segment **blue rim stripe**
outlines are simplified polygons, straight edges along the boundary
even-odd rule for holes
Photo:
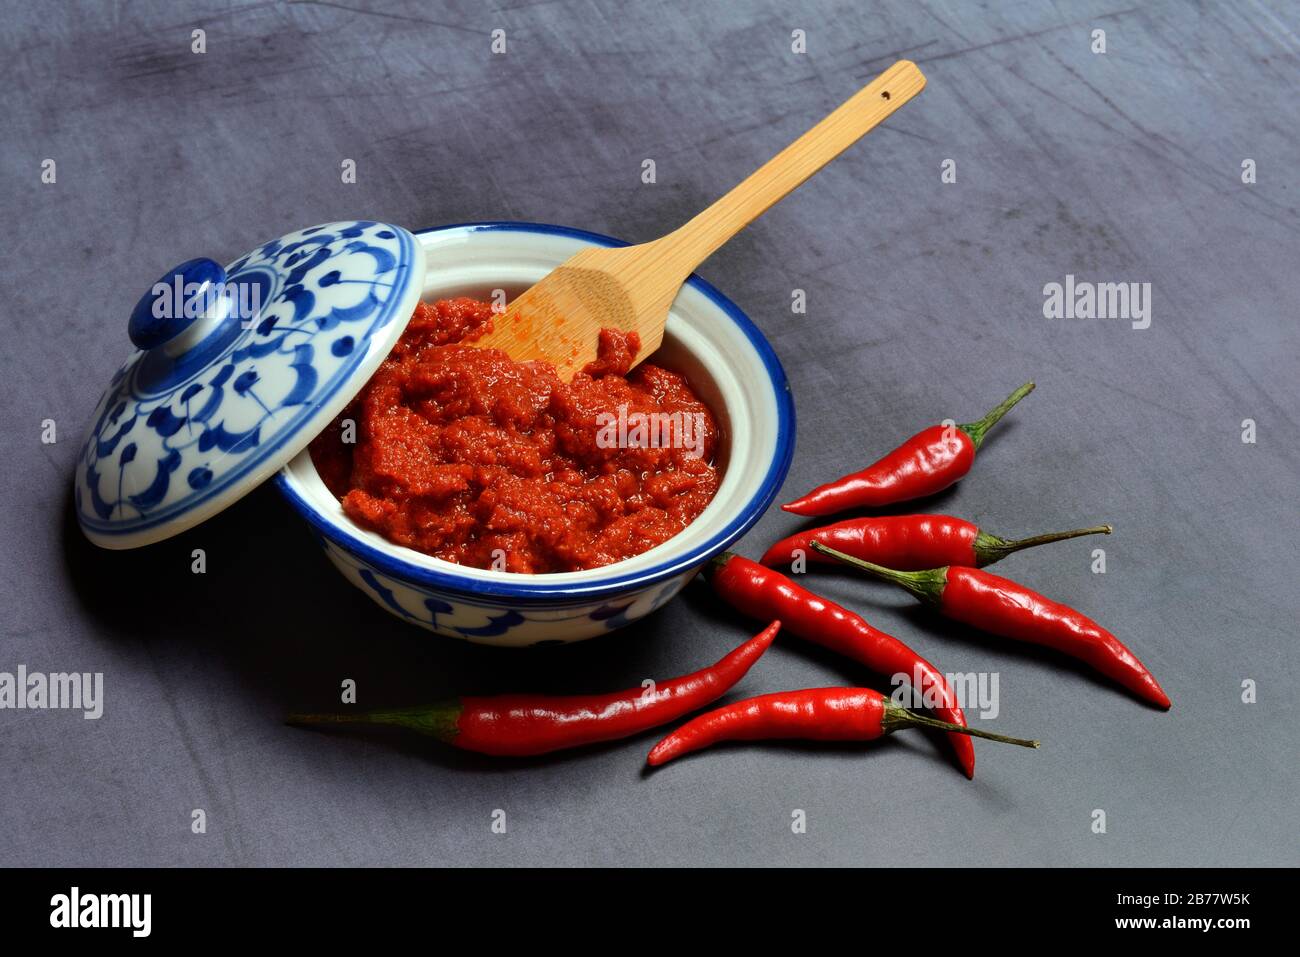
[[[773,502],[787,474],[793,457],[796,420],[791,390],[782,365],[763,334],[738,306],[700,276],[693,274],[685,281],[717,305],[744,333],[762,360],[774,389],[778,415],[775,456],[757,492],[728,526],[689,552],[670,561],[636,572],[605,580],[571,583],[481,581],[418,566],[379,550],[319,516],[312,507],[290,487],[283,470],[275,476],[276,485],[295,508],[321,534],[390,577],[433,589],[487,598],[542,601],[559,598],[596,598],[656,583],[698,567],[736,541],[758,521]],[[494,230],[551,234],[580,239],[607,247],[622,247],[630,244],[606,235],[568,227],[528,222],[486,221],[462,223],[414,231],[415,236],[459,230]]]

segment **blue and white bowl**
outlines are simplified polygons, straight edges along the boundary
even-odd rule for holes
[[[353,523],[321,480],[307,450],[294,457],[276,479],[283,494],[314,528],[329,560],[355,585],[391,614],[443,635],[501,647],[577,641],[605,633],[648,615],[671,599],[707,561],[737,540],[770,506],[785,478],[794,449],[795,413],[784,370],[762,334],[738,307],[702,279],[692,275],[673,304],[656,363],[683,373],[720,422],[722,482],[714,500],[682,533],[643,554],[604,567],[577,572],[529,575],[462,567],[395,544]],[[528,223],[496,222],[441,227],[417,233],[427,259],[423,297],[429,301],[463,294],[488,299],[496,288],[513,297],[585,247],[626,245],[609,237],[568,228]]]

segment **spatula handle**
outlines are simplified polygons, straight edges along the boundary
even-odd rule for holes
[[[664,257],[660,263],[683,279],[726,241],[922,91],[927,80],[914,62],[904,60],[897,62],[704,211],[655,244]]]

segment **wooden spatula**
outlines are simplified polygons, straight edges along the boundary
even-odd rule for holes
[[[554,363],[565,382],[596,358],[599,330],[606,328],[638,332],[641,345],[636,362],[654,352],[661,342],[669,308],[685,280],[697,266],[735,234],[919,93],[926,79],[914,63],[900,60],[800,137],[718,201],[672,233],[654,241],[617,249],[593,248],[577,253],[511,302],[503,315],[496,317],[493,331],[473,344],[500,349],[518,361],[542,359]]]

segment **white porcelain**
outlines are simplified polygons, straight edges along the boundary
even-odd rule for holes
[[[723,431],[719,458],[723,474],[718,493],[703,513],[680,534],[644,554],[600,568],[570,573],[527,575],[463,567],[402,547],[352,523],[317,474],[308,452],[299,453],[276,478],[281,491],[314,528],[327,555],[342,574],[383,608],[406,621],[442,634],[485,644],[519,646],[575,641],[608,632],[645,616],[671,599],[709,559],[721,552],[748,530],[771,504],[787,473],[794,446],[794,409],[784,371],[762,334],[735,305],[698,277],[692,276],[673,304],[662,346],[653,361],[686,374],[694,389],[713,411]],[[560,227],[523,223],[481,223],[444,227],[416,233],[427,260],[423,296],[427,301],[462,294],[486,299],[498,287],[513,296],[584,247],[624,245],[608,237]]]

